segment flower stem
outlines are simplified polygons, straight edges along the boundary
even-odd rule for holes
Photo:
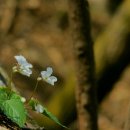
[[[10,80],[9,78],[8,87],[11,91],[12,89],[12,85],[11,87],[13,76],[13,71],[11,71]]]
[[[33,96],[38,86],[39,80],[37,80],[35,87],[28,101],[27,102],[28,104],[29,102]]]

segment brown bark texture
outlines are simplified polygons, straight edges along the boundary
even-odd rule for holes
[[[75,53],[74,54],[76,58],[77,64],[76,62],[77,68],[77,76],[78,84],[76,90],[77,112],[78,114],[79,126],[79,130],[97,130],[97,108],[96,95],[96,91],[94,73],[94,59],[93,54],[92,41],[90,33],[90,18],[89,13],[88,2],[84,0],[70,0],[69,3],[71,12],[70,13],[70,18],[72,33],[74,49]]]

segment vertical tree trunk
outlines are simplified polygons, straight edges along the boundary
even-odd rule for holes
[[[88,2],[85,0],[69,0],[70,10],[70,24],[72,31],[73,42],[75,53],[74,53],[76,58],[77,64],[76,62],[77,68],[77,75],[78,85],[76,89],[76,93],[77,109],[79,124],[79,130],[96,130],[98,129],[97,124],[97,110],[96,91],[94,73],[94,59],[93,52],[92,41],[90,33],[91,28],[90,27],[90,19],[88,7]]]

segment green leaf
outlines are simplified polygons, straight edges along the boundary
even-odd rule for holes
[[[0,108],[6,116],[21,127],[23,127],[26,121],[26,110],[25,110],[23,102],[22,103],[21,99],[20,95],[19,95],[12,91],[10,91],[6,88],[0,88]]]
[[[21,127],[23,127],[26,121],[26,114],[25,110],[23,106],[23,103],[18,99],[9,99],[11,100],[7,100],[2,104],[3,110],[3,111],[6,115],[6,116],[16,123]]]
[[[42,104],[42,106],[44,109],[43,113],[40,113],[44,115],[55,122],[56,123],[61,126],[68,129],[66,126],[62,125],[58,119],[50,112],[46,109],[48,108],[45,108]],[[36,111],[35,108],[36,105],[39,104],[41,105],[37,100],[33,99],[31,99],[29,103],[29,104],[32,108],[35,112]]]
[[[66,126],[62,125],[58,119],[50,112],[44,107],[44,110],[42,114],[49,118],[61,126],[68,129]]]
[[[6,89],[1,87],[0,88],[0,104],[4,102],[3,101],[7,100],[8,98],[8,94]]]

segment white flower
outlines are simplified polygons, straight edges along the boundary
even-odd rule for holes
[[[32,64],[28,63],[25,58],[21,55],[17,56],[15,56],[16,61],[17,59],[18,65],[13,67],[13,71],[16,72],[18,72],[29,77],[32,73],[32,71],[33,70],[29,69],[33,67]]]
[[[36,112],[41,113],[43,113],[44,109],[42,105],[38,104],[36,106],[35,104],[35,108]]]
[[[27,100],[23,97],[21,97],[21,100],[24,104],[26,101]]]
[[[52,68],[51,67],[47,67],[47,70],[46,71],[42,71],[41,73],[42,79],[46,81],[48,83],[52,85],[54,85],[54,82],[58,81],[56,80],[58,79],[54,76],[51,76],[53,72]]]

